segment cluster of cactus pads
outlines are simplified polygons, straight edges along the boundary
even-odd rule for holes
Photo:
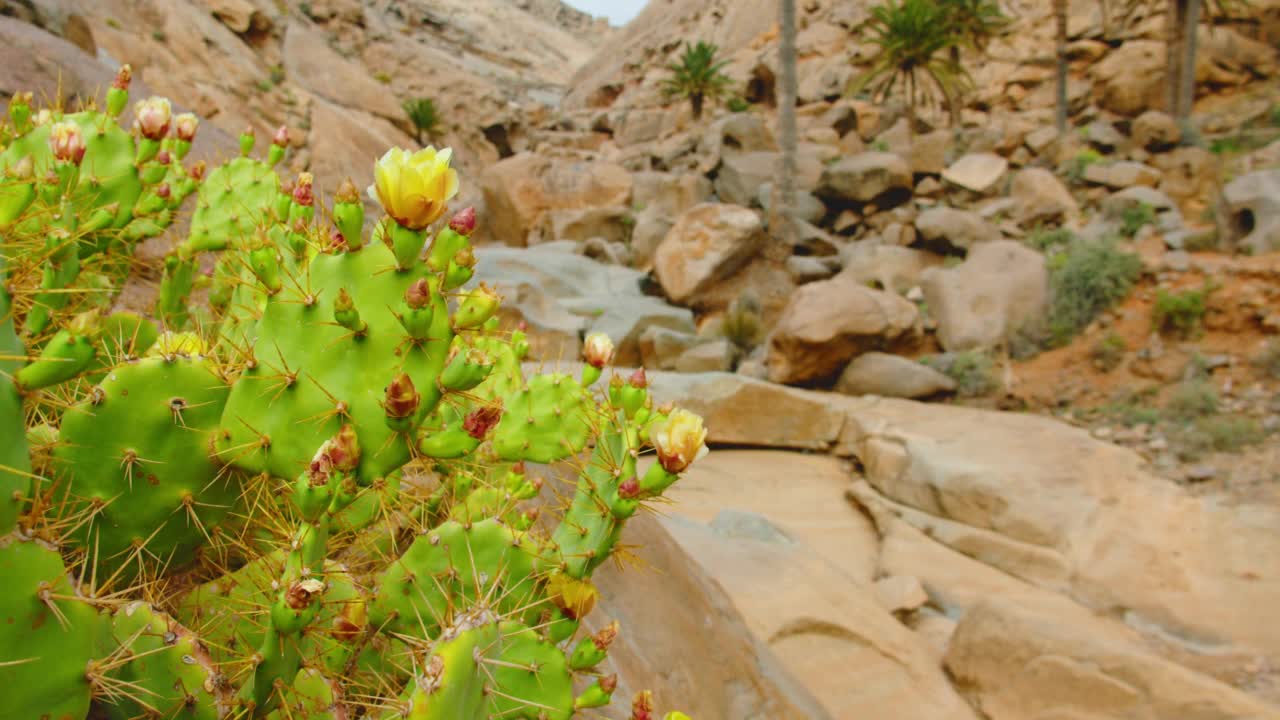
[[[196,129],[194,116],[171,117],[167,100],[136,102],[131,131],[118,122],[129,101],[127,67],[107,94],[105,111],[32,110],[29,97],[14,97],[0,143],[0,512],[0,718],[521,719],[564,720],[609,704],[619,681],[603,669],[619,624],[587,619],[598,597],[591,574],[617,552],[624,524],[705,451],[702,420],[682,410],[653,406],[642,371],[601,381],[613,353],[607,337],[588,337],[582,374],[526,374],[522,331],[498,326],[496,293],[473,283],[475,211],[445,215],[458,186],[448,151],[391,151],[378,162],[372,196],[388,215],[368,224],[356,189],[346,182],[326,210],[307,173],[282,183],[274,168],[284,157],[288,134],[275,137],[265,162],[253,159],[253,134],[241,137],[241,156],[205,174],[203,165],[182,166]],[[197,195],[187,237],[166,256],[153,313],[111,312],[139,241],[162,233],[188,195]],[[651,695],[641,691],[632,701],[633,720],[654,720]]]

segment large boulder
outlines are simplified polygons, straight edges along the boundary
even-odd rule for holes
[[[347,59],[332,49],[324,33],[298,20],[290,23],[285,33],[283,45],[284,69],[291,81],[334,104],[367,112],[394,123],[406,123],[405,113],[395,95],[388,86],[376,81],[364,66]],[[313,122],[313,128],[323,129],[322,125]]]
[[[1167,59],[1165,45],[1162,41],[1135,39],[1126,42],[1089,69],[1097,92],[1098,103],[1104,109],[1124,116],[1135,116],[1153,107],[1158,107],[1162,104],[1165,91],[1164,81]]]
[[[653,255],[680,215],[692,207],[706,200],[712,193],[712,183],[703,176],[687,173],[678,174],[647,171],[634,174],[632,200],[634,224],[632,228],[630,242],[633,266],[646,270],[651,267]]]
[[[1237,246],[1244,247],[1256,254],[1267,253],[1280,250],[1280,170],[1264,170],[1250,173],[1234,179],[1223,188],[1220,202],[1222,211],[1217,214],[1225,236]]]
[[[895,154],[883,152],[865,152],[858,155],[844,158],[827,167],[822,174],[817,194],[838,204],[863,204],[883,199],[891,201],[909,197],[912,187],[912,174],[910,166],[903,158]]]
[[[770,381],[784,383],[800,383],[829,377],[840,370],[855,355],[868,350],[897,345],[913,337],[919,319],[916,306],[895,294],[867,288],[844,275],[807,284],[795,291],[769,337],[766,361]]]
[[[1157,169],[1141,163],[1130,161],[1119,161],[1111,163],[1093,163],[1086,168],[1083,174],[1083,179],[1088,182],[1101,185],[1117,190],[1138,186],[1155,187],[1160,183],[1161,174]]]
[[[715,183],[716,192],[722,202],[743,206],[750,206],[755,202],[760,187],[777,176],[780,154],[775,152],[753,152],[734,155],[725,158],[720,167]]]
[[[1042,223],[1058,222],[1075,218],[1079,213],[1079,205],[1064,184],[1051,172],[1042,168],[1029,167],[1021,170],[1014,176],[1010,191],[1010,196],[1016,218],[1023,226],[1031,226]]]
[[[979,194],[987,194],[995,191],[1008,170],[1009,164],[1006,159],[993,153],[971,153],[962,157],[943,171],[942,178],[950,183]]]
[[[612,163],[601,161],[588,162],[546,157],[529,153],[520,153],[495,163],[484,170],[480,182],[488,214],[483,228],[494,238],[509,245],[520,246],[545,240],[535,232],[543,226],[544,216],[548,211],[629,206],[632,190],[632,178],[625,168]]]
[[[1148,110],[1134,120],[1131,127],[1131,136],[1136,145],[1147,150],[1155,152],[1164,151],[1172,148],[1178,144],[1182,137],[1181,129],[1174,118],[1167,113],[1157,110]]]
[[[917,216],[915,226],[920,239],[928,243],[942,244],[958,250],[968,250],[980,243],[1001,239],[1000,230],[975,212],[958,209],[946,206],[935,206],[924,211]]]
[[[740,206],[704,202],[682,214],[654,254],[654,274],[669,298],[677,304],[695,304],[698,295],[717,282],[732,275],[755,256],[766,239],[761,221],[755,212]]]
[[[942,347],[949,351],[959,351],[996,346],[1027,325],[1043,318],[1048,304],[1048,275],[1043,256],[1018,242],[1001,240],[981,244],[971,250],[966,260],[954,268],[934,268],[925,272],[922,285],[926,302],[938,324],[937,335]]]
[[[719,165],[726,156],[745,152],[778,151],[777,143],[761,117],[754,113],[734,113],[718,119],[711,124],[703,134],[697,145],[699,158],[697,169],[700,174],[709,173]]]
[[[836,391],[849,395],[871,395],[912,399],[927,397],[956,390],[956,383],[950,377],[917,361],[895,355],[876,352],[870,352],[857,356],[842,372],[836,384]]]
[[[602,332],[612,339],[615,345],[614,362],[624,366],[641,364],[641,339],[644,333],[651,328],[661,328],[691,335],[696,331],[692,313],[686,308],[674,307],[658,298],[642,296],[625,300],[615,299],[590,305],[580,304],[572,305],[582,312],[589,312],[593,317],[589,322],[589,332]]]
[[[854,243],[843,248],[840,253],[842,268],[841,274],[858,284],[903,294],[918,286],[924,273],[928,268],[940,265],[944,262],[941,256],[918,249],[889,245],[877,245],[865,243]]]
[[[1276,717],[1280,710],[1216,680],[1176,664],[1136,645],[1121,631],[1081,617],[1066,621],[1059,615],[1041,613],[1020,603],[993,598],[966,611],[951,639],[945,663],[952,676],[971,691],[989,720],[1024,720],[1033,707],[1037,718],[1195,718],[1210,720]]]

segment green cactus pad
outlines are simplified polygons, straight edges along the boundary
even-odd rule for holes
[[[567,374],[537,375],[525,386],[504,397],[504,416],[494,432],[492,443],[498,458],[510,461],[524,460],[541,463],[549,463],[577,454],[584,449],[591,434],[595,418],[596,406],[580,383]]]
[[[185,565],[239,496],[235,476],[210,458],[210,443],[229,390],[207,359],[173,355],[166,357],[150,357],[113,368],[88,399],[66,412],[61,429],[61,445],[54,451],[54,464],[61,484],[73,502],[68,512],[94,516],[71,534],[70,541],[95,555],[99,580],[128,564],[120,579],[135,577],[140,567],[152,571]]]
[[[195,720],[216,720],[224,716],[229,699],[226,695],[224,681],[203,644],[191,631],[142,602],[133,602],[119,609],[112,618],[111,642],[106,665],[121,665],[106,670],[106,676],[127,685],[126,694],[109,704],[103,704],[104,715],[110,720],[126,720],[139,717],[188,718]]]
[[[205,251],[224,250],[233,245],[238,246],[251,239],[258,226],[267,220],[274,208],[280,193],[280,181],[274,170],[268,164],[246,157],[238,157],[212,171],[201,185],[187,243],[182,250],[189,254]]]
[[[417,538],[403,556],[378,576],[373,584],[375,591],[369,606],[369,623],[386,632],[420,638],[432,638],[458,614],[478,604],[490,604],[496,610],[522,610],[533,617],[550,607],[536,603],[538,577],[536,571],[538,548],[526,533],[517,533],[497,520],[490,519],[468,525],[450,521]]]
[[[266,472],[281,478],[294,478],[306,468],[319,446],[345,423],[354,424],[362,453],[356,475],[363,485],[404,465],[412,457],[409,437],[390,428],[382,404],[385,386],[399,373],[408,373],[421,397],[421,413],[433,408],[441,396],[435,382],[443,367],[452,337],[445,300],[433,292],[432,303],[435,310],[429,337],[423,343],[411,343],[392,310],[403,305],[405,290],[422,275],[421,269],[396,272],[394,257],[385,246],[373,244],[354,252],[318,255],[311,261],[307,274],[296,283],[285,283],[283,290],[270,300],[257,328],[258,336],[253,348],[254,364],[245,371],[231,392],[216,445],[220,458],[252,472]],[[344,287],[368,326],[366,333],[357,335],[334,322],[333,302]]]
[[[4,260],[0,256],[0,533],[9,533],[13,528],[31,484],[31,466],[25,439],[24,418],[21,398],[13,382],[13,375],[22,365],[25,351],[14,330],[8,293],[4,289]]]
[[[58,551],[38,541],[21,539],[11,534],[0,538],[0,575],[6,588],[0,597],[0,684],[4,691],[0,706],[4,718],[84,718],[89,710],[91,690],[86,674],[100,631],[101,621],[91,605],[77,599]]]

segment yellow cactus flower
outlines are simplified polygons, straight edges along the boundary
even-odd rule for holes
[[[370,197],[379,202],[387,213],[400,225],[411,230],[422,230],[436,221],[447,211],[447,204],[457,193],[459,184],[456,171],[449,167],[452,154],[451,147],[438,151],[432,146],[412,153],[400,148],[391,148],[375,165],[375,184],[368,189]]]
[[[706,455],[708,451],[705,442],[707,431],[700,416],[682,409],[676,409],[671,413],[666,421],[656,426],[651,432],[651,438],[662,467],[670,473],[680,473],[696,460]]]
[[[575,620],[580,619],[589,613],[594,606],[598,597],[598,592],[594,585],[587,580],[580,580],[563,573],[556,572],[547,579],[547,592],[553,603],[568,617]]]

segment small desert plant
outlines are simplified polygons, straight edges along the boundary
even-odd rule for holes
[[[870,90],[874,99],[884,98],[900,86],[905,89],[909,132],[914,133],[917,103],[922,99],[931,100],[940,95],[955,118],[958,111],[958,96],[969,84],[969,77],[956,58],[948,52],[965,41],[960,30],[949,21],[951,11],[935,0],[886,0],[885,4],[872,8],[871,17],[865,27],[871,34],[869,41],[880,49],[870,69],[855,81],[849,94]]]
[[[1219,397],[1216,389],[1208,379],[1194,379],[1181,382],[1175,386],[1166,404],[1166,408],[1176,419],[1187,421],[1212,415],[1218,411]]]
[[[738,113],[750,111],[751,106],[749,102],[740,96],[733,96],[727,101],[726,106],[731,112]]]
[[[1053,256],[1050,261],[1050,280],[1052,296],[1049,321],[1050,343],[1059,346],[1065,344],[1100,314],[1125,298],[1143,270],[1141,260],[1136,255],[1119,250],[1113,241],[1097,241],[1075,240],[1064,251]]]
[[[1074,183],[1078,183],[1082,181],[1084,174],[1088,167],[1105,159],[1100,153],[1092,149],[1086,149],[1079,152],[1075,157],[1070,160],[1066,172],[1067,178]]]
[[[1207,297],[1213,289],[1210,285],[1199,289],[1191,289],[1178,292],[1171,292],[1163,289],[1157,290],[1157,296],[1152,311],[1152,322],[1156,330],[1162,334],[1170,334],[1185,338],[1196,337],[1203,329],[1203,319],[1207,309]]]
[[[1266,374],[1273,378],[1280,379],[1280,340],[1271,340],[1265,344],[1262,351],[1258,354],[1254,360],[1254,364],[1258,367]]]
[[[1091,360],[1096,367],[1105,372],[1110,372],[1116,368],[1123,362],[1124,356],[1128,349],[1128,345],[1122,336],[1113,331],[1108,333],[1094,344],[1090,351]]]
[[[385,85],[392,83],[392,76],[388,73],[384,71],[379,71],[374,74],[374,79],[380,83]]]
[[[662,91],[669,97],[683,97],[688,99],[695,119],[701,119],[705,100],[714,100],[724,95],[731,80],[722,71],[727,61],[717,60],[718,46],[702,41],[695,44],[687,43],[679,61],[668,64],[671,75],[662,82]]]
[[[760,302],[752,292],[744,291],[731,304],[725,314],[721,330],[724,337],[742,352],[750,352],[761,340],[763,332],[763,324]]]
[[[956,382],[957,394],[962,397],[982,397],[995,391],[999,384],[995,374],[994,363],[988,355],[980,351],[965,351],[924,358],[922,363],[943,373]]]
[[[1155,210],[1149,203],[1138,203],[1122,210],[1120,233],[1127,238],[1134,238],[1143,227],[1154,222],[1155,218]]]
[[[1193,460],[1208,452],[1233,452],[1262,441],[1267,435],[1262,426],[1254,419],[1236,415],[1214,415],[1202,417],[1176,428],[1172,434],[1179,456],[1186,460]]]
[[[1032,230],[1025,240],[1027,245],[1041,252],[1046,252],[1057,247],[1067,247],[1075,238],[1075,234],[1068,228],[1063,227],[1051,228],[1040,226]]]
[[[423,142],[424,136],[429,137],[435,133],[439,126],[441,119],[433,100],[429,98],[416,98],[404,101],[402,107],[415,129],[415,137],[419,144]]]

